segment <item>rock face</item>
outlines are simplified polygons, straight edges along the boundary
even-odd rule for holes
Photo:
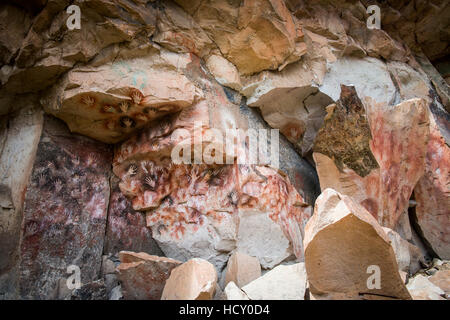
[[[297,263],[299,264],[285,265],[279,265],[259,278],[242,287],[242,291],[252,300],[304,300],[306,289],[306,280],[307,278],[304,263]]]
[[[117,142],[129,136],[150,121],[180,110],[191,105],[197,97],[194,85],[182,74],[175,71],[176,63],[168,52],[159,52],[150,46],[138,49],[148,51],[144,58],[139,57],[127,59],[130,54],[125,49],[119,53],[117,62],[105,64],[98,66],[85,66],[73,69],[65,75],[61,82],[49,91],[48,95],[41,100],[46,111],[62,119],[68,124],[71,131],[83,134],[104,142],[111,143]]]
[[[414,190],[414,195],[418,205],[415,208],[417,223],[424,237],[435,253],[443,259],[450,259],[450,196],[449,187],[450,183],[449,179],[450,171],[450,150],[449,146],[440,130],[434,115],[430,115],[430,139],[427,150],[424,175],[418,182]],[[445,118],[441,120],[444,122],[443,130],[448,133],[448,127],[449,121]]]
[[[418,275],[409,281],[407,287],[414,300],[445,300],[444,296],[445,292],[422,275]]]
[[[249,299],[245,293],[232,281],[226,285],[226,286],[224,290],[224,300],[249,300]]]
[[[332,188],[353,198],[365,207],[378,221],[381,225],[391,228],[395,228],[402,214],[408,206],[408,201],[415,185],[423,174],[425,157],[429,133],[428,118],[425,101],[421,99],[414,99],[403,102],[395,106],[380,105],[369,99],[363,104],[356,95],[355,90],[348,87],[342,86],[341,97],[336,106],[332,105],[328,107],[329,113],[324,125],[320,130],[315,141],[314,156],[322,190]]]
[[[177,0],[176,2],[187,11],[214,42],[223,54],[225,58],[235,65],[241,74],[250,74],[267,69],[281,69],[287,64],[297,60],[305,53],[305,45],[303,41],[303,33],[296,27],[292,16],[282,0],[265,0],[258,3],[251,1],[245,1],[241,3],[225,3],[220,0],[197,2],[193,5],[189,1]]]
[[[240,288],[252,281],[261,276],[261,267],[258,259],[239,252],[234,252],[230,257],[227,264],[225,276],[225,286],[230,282],[232,282]]]
[[[31,103],[8,118],[4,117],[0,118],[0,174],[1,178],[0,185],[0,241],[1,245],[0,256],[0,298],[13,298],[17,292],[18,285],[16,281],[18,272],[17,265],[20,254],[18,249],[20,241],[21,226],[23,215],[23,203],[28,184],[29,177],[32,171],[43,125],[43,112]]]
[[[71,264],[80,267],[81,284],[99,279],[100,272],[110,190],[109,185],[110,165],[112,153],[108,146],[81,136],[71,135],[63,124],[52,117],[46,116],[29,183],[26,191],[23,211],[22,238],[20,249],[20,280],[19,291],[22,297],[30,299],[44,299],[50,297],[59,278],[71,276],[66,270]]]
[[[0,299],[159,299],[173,266],[188,261],[177,275],[184,287],[172,279],[165,298],[256,299],[263,297],[303,299],[308,291],[299,263],[305,262],[310,278],[311,298],[371,299],[425,297],[448,299],[447,274],[429,264],[435,258],[450,258],[449,167],[449,125],[450,97],[448,57],[449,1],[337,0],[308,1],[298,0],[113,0],[56,0],[8,1],[0,3]],[[374,17],[368,8],[374,4],[380,8],[382,28],[370,28]],[[293,280],[283,286],[272,283],[285,278]],[[426,281],[407,278],[418,274],[427,276]],[[256,289],[247,293],[239,289],[254,284]],[[381,271],[381,289],[377,289],[377,271]],[[313,215],[313,208],[321,190],[323,194]],[[411,296],[403,284],[411,280]],[[216,282],[216,270],[221,276],[220,289]],[[208,281],[196,274],[205,270]],[[120,264],[122,284],[115,269]]]
[[[217,274],[213,265],[205,260],[196,258],[188,261],[176,268],[172,270],[171,274],[164,288],[161,299],[164,300],[210,300],[213,298],[217,282]]]
[[[110,196],[108,210],[108,218],[106,230],[104,249],[104,253],[113,255],[122,250],[148,253],[154,255],[162,255],[162,253],[152,236],[151,230],[146,227],[146,222],[145,215],[140,212],[135,211],[132,207],[128,199],[124,196],[120,190],[119,185],[120,180],[116,176],[112,175],[110,181]]]
[[[162,295],[165,284],[170,275],[172,270],[181,264],[181,262],[168,258],[149,255],[143,252],[139,253],[121,251],[119,255],[121,263],[117,268],[119,279],[121,283],[123,296],[125,300],[160,300]]]
[[[332,299],[362,299],[378,298],[409,299],[411,298],[399,274],[395,255],[388,238],[383,230],[369,212],[350,198],[331,189],[326,189],[316,201],[314,214],[306,226],[304,243],[305,251],[305,265],[311,293],[317,296],[325,296]],[[378,277],[378,281],[370,277]]]

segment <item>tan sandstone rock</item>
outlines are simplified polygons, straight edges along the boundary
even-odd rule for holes
[[[425,166],[425,172],[418,182],[414,190],[414,194],[417,204],[415,210],[417,223],[423,236],[438,256],[442,259],[450,259],[450,188],[450,149],[445,134],[448,134],[447,130],[449,122],[444,115],[440,118],[430,113],[430,140],[427,147]]]
[[[195,258],[186,262],[173,270],[169,278],[166,282],[161,299],[164,300],[210,300],[213,298],[217,282],[217,275],[216,270],[212,264],[205,260],[197,258]]]
[[[284,265],[280,265],[269,271],[259,278],[242,287],[242,291],[252,300],[304,300],[306,288],[306,279],[305,263],[296,263],[298,264]]]
[[[0,239],[1,246],[0,255],[0,294],[8,290],[8,282],[16,285],[13,279],[17,279],[17,264],[19,259],[20,237],[21,224],[23,219],[23,204],[31,175],[44,123],[43,111],[30,101],[23,108],[8,116],[0,116]],[[16,298],[7,294],[6,298]]]
[[[92,65],[75,68],[68,72],[60,82],[52,88],[41,101],[46,111],[64,120],[72,131],[83,134],[104,142],[113,143],[123,140],[151,121],[168,114],[173,113],[193,104],[194,100],[199,98],[194,85],[186,76],[176,70],[176,66],[182,61],[173,61],[173,54],[167,52],[163,53],[154,48],[148,47],[147,54],[143,57],[122,58],[100,66]],[[185,62],[188,57],[184,55]]]
[[[238,251],[233,253],[230,257],[227,264],[225,276],[225,287],[229,282],[233,282],[240,288],[241,288],[250,282],[261,276],[261,267],[258,259],[242,253]]]
[[[349,197],[341,194],[331,189],[326,189],[316,201],[314,214],[306,225],[304,242],[305,252],[305,265],[312,294],[330,299],[364,299],[373,297],[401,299],[407,299],[411,298],[399,274],[395,254],[385,233],[368,211]]]
[[[181,262],[169,258],[150,255],[143,252],[137,253],[122,250],[119,254],[121,264],[117,267],[118,277],[121,283],[123,297],[127,300],[160,300],[166,282],[170,275],[172,270],[181,264]]]
[[[445,293],[443,290],[434,284],[426,277],[420,274],[409,280],[407,287],[410,293],[414,300],[446,300],[442,297]]]
[[[235,90],[241,90],[242,86],[240,79],[239,74],[235,66],[230,62],[221,56],[219,55],[210,55],[206,61],[206,64],[209,70],[214,76],[217,81],[221,84],[225,86],[229,87]]]
[[[396,256],[398,267],[399,265],[399,270],[411,275],[415,274],[421,267],[420,261],[423,261],[423,257],[419,248],[410,243],[402,238],[398,233],[388,228],[383,227],[383,229],[390,240],[390,242]]]
[[[182,68],[180,61],[180,70],[194,83],[199,85],[203,99],[177,113],[163,117],[121,144],[117,146],[113,163],[113,171],[121,180],[119,185],[122,192],[130,199],[133,209],[146,212],[147,226],[151,228],[153,236],[166,256],[182,261],[197,257],[207,259],[220,270],[225,265],[231,252],[235,249],[258,259],[263,268],[271,268],[291,256],[303,260],[302,238],[303,228],[312,211],[312,203],[318,192],[317,177],[311,166],[294,151],[287,141],[279,140],[279,167],[267,160],[272,148],[260,153],[261,157],[254,166],[245,161],[250,153],[245,141],[260,129],[270,129],[255,111],[244,106],[240,108],[237,101],[226,94],[223,88],[203,71],[198,60],[193,59]],[[223,140],[216,142],[210,133],[215,132],[226,138],[227,129],[250,129],[254,131],[244,131],[244,137],[230,147]],[[218,147],[217,157],[204,162],[204,155],[211,151],[213,145]],[[183,154],[183,161],[175,163],[172,156]]]
[[[441,269],[437,271],[434,274],[428,278],[429,281],[443,290],[447,296],[448,297],[450,293],[450,269]]]

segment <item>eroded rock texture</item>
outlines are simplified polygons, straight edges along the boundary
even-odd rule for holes
[[[443,122],[442,130],[448,134],[449,125],[448,118],[435,118],[434,114],[430,113],[430,139],[426,153],[425,170],[423,177],[419,180],[414,190],[414,194],[417,204],[415,212],[418,226],[424,237],[435,253],[443,259],[449,259],[450,255],[450,183],[449,179],[450,175],[450,152],[449,145],[441,131],[439,122]]]
[[[221,268],[226,262],[229,252],[236,248],[259,258],[263,267],[272,267],[293,254],[302,259],[301,237],[303,227],[311,213],[311,205],[317,195],[315,177],[311,167],[297,155],[297,163],[285,161],[295,157],[286,144],[281,146],[280,157],[285,156],[284,162],[280,161],[286,175],[269,166],[240,163],[237,159],[240,152],[248,153],[245,143],[226,148],[224,141],[219,141],[221,155],[210,163],[174,164],[171,156],[174,149],[179,154],[180,142],[190,147],[195,161],[197,149],[203,156],[214,149],[210,131],[214,129],[226,137],[226,129],[243,128],[265,128],[260,119],[251,113],[240,112],[239,106],[229,101],[222,88],[207,79],[203,79],[204,99],[174,115],[167,117],[120,145],[116,151],[113,165],[115,174],[121,178],[120,188],[130,199],[135,210],[147,211],[147,226],[152,228],[153,234],[166,256],[185,261],[193,257],[207,258]],[[186,66],[189,76],[197,82],[202,69],[193,61]],[[269,233],[272,237],[270,241],[261,242]],[[191,153],[186,157],[191,161]],[[221,165],[219,160],[227,162]]]
[[[328,107],[329,114],[316,139],[314,158],[316,163],[322,190],[329,187],[352,197],[359,202],[384,226],[395,228],[401,216],[408,207],[408,201],[415,185],[423,174],[425,157],[429,134],[428,117],[425,101],[421,99],[412,99],[394,106],[379,104],[368,98],[364,105],[353,90],[343,87],[340,100],[336,106],[332,105]]]
[[[170,275],[172,270],[182,263],[173,259],[149,255],[143,252],[137,253],[125,251],[121,251],[119,254],[121,262],[117,269],[119,278],[121,282],[123,294],[126,300],[160,300],[166,283]]]
[[[92,281],[99,277],[106,223],[110,189],[108,183],[110,172],[111,150],[108,146],[81,136],[70,135],[64,125],[50,117],[46,117],[41,138],[37,149],[36,158],[25,197],[22,227],[22,238],[20,250],[20,291],[24,298],[41,299],[50,297],[59,278],[67,276],[66,270],[69,265],[76,265],[80,267],[82,283]]]
[[[159,298],[168,269],[153,294],[143,278],[159,269],[145,259],[124,263],[121,282],[116,271],[121,250],[140,252],[185,262],[197,257],[208,261],[209,275],[222,274],[230,256],[237,252],[254,257],[264,271],[304,260],[305,226],[311,219],[316,197],[329,186],[339,192],[361,217],[346,217],[331,224],[336,230],[332,238],[324,237],[331,247],[337,243],[349,244],[348,251],[337,248],[331,253],[333,265],[364,266],[373,256],[364,254],[371,250],[379,252],[389,280],[382,297],[410,298],[401,282],[429,262],[424,256],[448,258],[450,228],[448,163],[450,92],[448,84],[448,25],[450,10],[449,1],[281,0],[167,0],[62,0],[6,1],[0,7],[0,298],[81,299]],[[332,297],[372,298],[381,297],[361,287],[362,272],[353,268],[349,277],[360,287],[348,289],[344,274],[330,269],[313,273],[309,283]],[[272,282],[259,278],[263,292],[247,294],[230,283],[225,289],[225,297],[253,298],[258,297],[305,297],[304,272],[294,271],[282,279],[301,279],[301,286],[284,285],[273,289]],[[220,297],[218,288],[201,283],[198,287],[184,288],[183,298]],[[72,264],[81,268],[81,288],[68,289],[66,267]],[[380,6],[381,29],[367,28],[368,5]],[[68,6],[78,6],[81,14],[80,29],[68,28]],[[195,279],[196,267],[188,267],[181,276],[182,280]],[[318,283],[341,274],[333,289]],[[172,292],[164,297],[175,298],[178,283],[172,283]],[[336,211],[332,204],[322,210],[325,216]],[[389,227],[390,243],[380,227]],[[356,235],[347,235],[347,225],[355,228]],[[314,237],[322,237],[324,231],[320,229]]]
[[[304,243],[305,247],[305,265],[311,292],[318,297],[322,297],[334,299],[371,299],[375,298],[400,299],[412,299],[400,277],[396,258],[388,237],[380,226],[367,210],[347,196],[342,195],[332,189],[326,189],[317,200],[314,214],[306,226]],[[378,273],[378,283],[369,281],[372,273]]]
[[[120,191],[119,184],[120,180],[115,175],[111,175],[110,184],[110,194],[104,248],[104,253],[113,255],[123,250],[128,251],[145,252],[151,254],[160,255],[161,251],[153,239],[151,230],[146,227],[145,215],[140,212],[135,211],[132,207],[130,202],[124,194]]]
[[[0,120],[0,148],[1,152],[0,173],[1,178],[0,189],[0,241],[1,245],[0,256],[0,298],[14,298],[18,290],[17,277],[20,255],[18,250],[20,243],[21,227],[23,216],[23,205],[30,175],[32,171],[38,143],[41,136],[43,124],[43,112],[35,104],[31,103],[8,118],[3,116]]]

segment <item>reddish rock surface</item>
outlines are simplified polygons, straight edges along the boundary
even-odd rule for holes
[[[322,190],[329,187],[352,197],[364,206],[378,221],[381,225],[394,229],[400,217],[408,207],[408,202],[415,185],[424,172],[424,164],[429,132],[426,102],[422,99],[411,99],[394,106],[388,106],[384,104],[378,104],[369,98],[363,104],[358,98],[354,90],[349,90],[342,86],[341,106],[332,109],[326,119],[325,124],[318,134],[314,156]],[[358,118],[344,117],[341,122],[334,120],[349,112],[355,102],[359,105],[358,112],[363,119],[367,117],[365,128],[361,127],[361,122]]]
[[[161,251],[153,239],[151,230],[146,227],[146,221],[145,216],[142,212],[138,212],[133,209],[129,200],[122,193],[119,188],[119,179],[112,174],[110,181],[111,185],[111,191],[108,209],[108,218],[105,239],[104,254],[116,254],[121,250],[140,252],[145,252],[151,254],[161,255]]]
[[[444,117],[437,118],[434,114],[430,113],[430,138],[427,150],[424,175],[418,182],[414,190],[414,194],[417,205],[415,209],[417,223],[423,236],[436,254],[442,259],[450,259],[450,154],[450,150],[441,130],[448,132],[450,122]],[[444,125],[439,126],[439,122],[443,123]]]
[[[109,187],[110,163],[112,154],[110,147],[81,136],[71,135],[62,123],[51,117],[46,117],[42,136],[39,144],[31,178],[25,195],[22,241],[20,251],[21,260],[20,265],[20,292],[23,298],[34,299],[43,299],[51,297],[59,279],[70,276],[65,271],[70,264],[80,267],[82,284],[98,279],[100,272],[109,197]]]
[[[146,254],[142,252],[138,253],[126,251],[121,251],[119,255],[121,263],[117,268],[118,276],[121,283],[124,299],[129,300],[160,300],[166,282],[170,275],[172,270],[182,263],[173,259]]]

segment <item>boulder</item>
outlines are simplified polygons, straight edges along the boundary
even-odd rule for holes
[[[442,296],[446,293],[443,290],[431,282],[428,278],[421,274],[418,275],[411,279],[410,278],[407,287],[409,292],[414,300],[447,300]]]
[[[232,254],[229,259],[227,265],[225,273],[225,280],[224,287],[230,282],[232,282],[240,288],[252,281],[261,276],[261,267],[258,259],[242,253],[238,251]]]
[[[223,299],[226,300],[249,300],[249,299],[243,291],[232,281],[230,281],[226,286],[223,293]]]
[[[191,106],[194,100],[199,98],[194,85],[186,76],[177,71],[177,66],[183,61],[173,60],[173,54],[160,51],[148,45],[144,49],[136,50],[132,55],[123,50],[118,52],[114,62],[97,65],[101,62],[94,62],[89,65],[74,68],[64,75],[60,82],[47,91],[41,102],[46,111],[65,121],[68,125],[71,131],[79,133],[107,143],[114,143],[125,139],[148,123],[165,115],[177,112],[186,107]],[[181,56],[186,61],[188,56]]]
[[[372,298],[407,299],[411,298],[400,276],[395,254],[388,237],[371,214],[362,206],[349,197],[341,194],[332,189],[325,189],[316,201],[314,214],[305,227],[304,245],[305,249],[305,265],[311,292],[313,295],[330,299],[368,299]]]
[[[435,272],[432,276],[428,277],[428,280],[434,284],[444,291],[448,299],[450,292],[450,269],[440,269]]]
[[[119,254],[121,264],[117,267],[118,277],[121,283],[122,294],[125,300],[160,300],[165,284],[173,269],[179,266],[181,262],[173,259],[151,255],[143,252],[137,253],[122,250]]]
[[[167,281],[162,294],[161,300],[212,300],[216,289],[217,279],[217,275],[216,270],[212,264],[205,260],[197,258],[194,258],[173,269]]]
[[[307,277],[304,263],[296,263],[298,264],[284,265],[280,265],[269,271],[259,278],[242,287],[242,291],[248,296],[250,300],[304,300],[307,285],[306,281]]]
[[[240,79],[239,74],[235,66],[230,62],[221,56],[219,55],[210,55],[206,61],[206,65],[211,73],[220,84],[227,87],[231,88],[235,90],[241,90],[242,86]]]
[[[302,241],[302,229],[312,211],[312,204],[318,192],[317,177],[312,167],[294,151],[287,141],[279,139],[278,147],[268,144],[266,152],[260,152],[256,164],[249,164],[249,147],[244,142],[262,129],[270,129],[256,113],[245,105],[239,106],[231,92],[226,91],[202,70],[198,60],[194,59],[182,69],[187,78],[199,85],[203,98],[176,114],[165,116],[118,146],[115,151],[113,171],[120,180],[119,187],[123,194],[129,198],[133,209],[146,212],[147,224],[152,230],[152,235],[166,256],[182,261],[197,257],[207,259],[220,270],[224,267],[230,254],[234,249],[258,258],[263,268],[271,268],[294,254],[299,260],[303,258]],[[238,134],[238,142],[228,145],[226,141],[229,130],[242,129],[243,137]],[[212,146],[217,149],[219,157],[208,158]],[[270,140],[279,138],[278,132],[270,132]],[[274,236],[270,241],[264,240],[268,234]],[[182,157],[179,162],[175,163],[182,150]],[[220,136],[217,142],[212,133]],[[270,154],[275,156],[273,163],[271,159]]]

